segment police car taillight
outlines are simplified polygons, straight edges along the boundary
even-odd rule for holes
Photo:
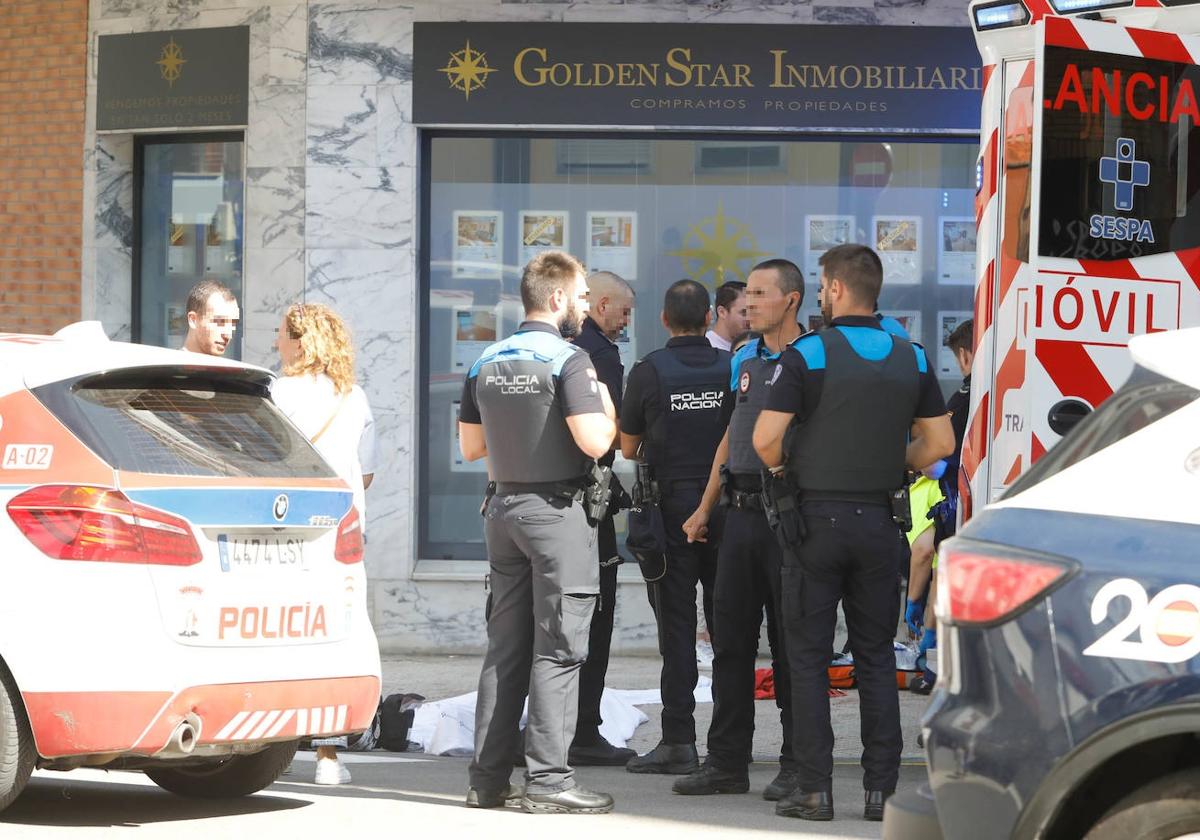
[[[352,505],[350,510],[339,524],[334,552],[337,561],[344,564],[353,564],[362,562],[364,555],[364,546],[362,532],[361,521],[356,508]]]
[[[21,532],[43,553],[54,559],[98,562],[182,566],[194,565],[203,559],[200,549],[187,521],[166,512],[135,503],[116,489],[76,485],[47,485],[32,488],[13,498],[7,505],[8,514]]]
[[[1076,567],[1070,561],[1014,550],[1006,546],[959,538],[944,543],[940,553],[938,569],[938,620],[954,625],[993,624],[1009,619],[1046,596],[1051,590],[1069,577]]]

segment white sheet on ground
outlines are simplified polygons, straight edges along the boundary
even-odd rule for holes
[[[438,701],[426,702],[416,710],[414,720],[409,733],[409,740],[419,743],[426,753],[434,755],[471,755],[473,751],[473,740],[476,693],[472,693]],[[638,726],[650,719],[637,706],[661,704],[661,697],[659,689],[627,690],[605,688],[601,701],[601,733],[613,746],[624,747]],[[693,694],[697,703],[712,703],[711,679],[702,675]],[[521,726],[526,725],[527,705],[521,716]]]

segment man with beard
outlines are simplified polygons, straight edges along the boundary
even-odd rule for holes
[[[612,796],[577,787],[567,753],[576,727],[580,667],[588,655],[588,632],[599,589],[594,523],[589,522],[582,504],[586,478],[595,459],[609,453],[616,433],[615,408],[586,353],[563,339],[576,333],[588,303],[585,273],[577,260],[561,251],[544,251],[524,268],[520,290],[526,318],[514,335],[489,347],[473,366],[463,386],[459,428],[461,453],[467,461],[486,457],[492,482],[482,508],[491,584],[487,648],[480,677],[476,710],[475,751],[466,806],[481,808],[500,807],[517,798],[529,813],[606,813],[613,808]],[[524,741],[526,787],[523,794],[508,783],[520,741],[519,721],[528,695],[528,720]]]
[[[885,331],[873,312],[883,281],[880,257],[867,246],[845,243],[822,254],[819,302],[826,329],[806,336],[784,353],[778,378],[754,429],[753,447],[767,468],[765,493],[773,502],[781,543],[786,545],[781,573],[783,617],[793,690],[798,786],[776,805],[776,814],[810,820],[832,820],[833,735],[830,718],[827,673],[840,600],[844,609],[860,698],[866,820],[882,821],[885,802],[897,785],[902,743],[893,646],[898,620],[897,584],[906,549],[901,522],[911,517],[905,467],[921,470],[953,451],[954,437],[937,380],[922,348]]]
[[[776,617],[779,610],[781,550],[768,524],[761,496],[761,462],[753,447],[753,426],[770,395],[783,351],[802,335],[796,318],[803,301],[803,274],[790,260],[774,259],[757,264],[748,277],[746,293],[750,328],[760,334],[733,357],[729,399],[736,400],[728,428],[718,448],[700,505],[682,527],[690,542],[707,540],[710,515],[718,499],[727,507],[718,553],[713,612],[713,715],[708,734],[708,757],[698,770],[676,781],[672,789],[679,794],[698,795],[747,792],[754,726],[755,667],[764,607]],[[775,802],[794,788],[795,773],[791,753],[791,727],[790,686],[781,637],[771,641],[776,695],[783,731],[779,773],[763,792],[764,799]]]
[[[615,747],[600,734],[601,718],[600,707],[609,658],[617,592],[617,574],[621,558],[618,552],[614,516],[615,504],[597,526],[597,537],[600,590],[590,629],[588,658],[581,669],[577,726],[569,757],[572,766],[606,765],[623,767],[636,753],[633,749]],[[619,416],[621,409],[624,369],[616,341],[629,323],[635,296],[633,289],[624,279],[612,272],[598,270],[587,277],[588,310],[573,344],[588,353],[600,382],[606,386]],[[601,465],[611,467],[615,459],[611,451],[597,460]]]

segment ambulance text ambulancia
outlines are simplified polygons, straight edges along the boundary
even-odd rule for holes
[[[220,798],[250,794],[271,784],[289,763],[300,738],[362,731],[370,724],[380,693],[380,658],[367,610],[361,526],[350,491],[269,399],[269,371],[213,357],[107,341],[97,324],[77,324],[53,336],[0,335],[0,594],[0,810],[16,799],[34,768],[66,770],[83,766],[140,770],[170,792]]]

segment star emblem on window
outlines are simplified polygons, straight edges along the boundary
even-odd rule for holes
[[[471,92],[482,89],[485,85],[488,75],[496,70],[489,67],[484,53],[472,48],[468,40],[464,49],[450,53],[448,65],[439,70],[447,75],[451,87],[464,93],[465,98],[469,100]]]

